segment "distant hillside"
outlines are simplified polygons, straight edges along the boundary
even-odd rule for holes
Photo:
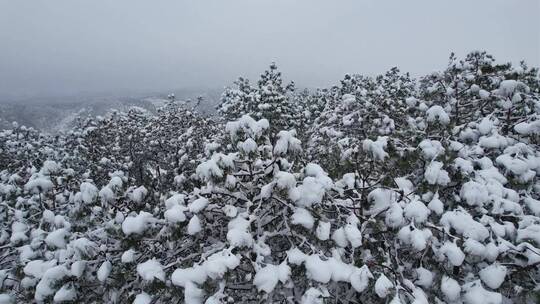
[[[35,128],[43,131],[53,133],[71,127],[75,118],[79,116],[93,116],[102,115],[109,111],[114,109],[124,111],[129,108],[135,106],[141,107],[151,112],[154,112],[167,101],[166,94],[162,95],[154,95],[135,97],[91,97],[61,98],[57,99],[49,98],[35,98],[19,101],[11,101],[0,103],[0,129],[4,129],[10,127],[14,121],[21,125]],[[187,101],[189,105],[195,106],[197,97],[202,96],[202,101],[197,107],[198,111],[208,115],[213,113],[215,106],[218,102],[221,90],[216,89],[203,92],[196,90],[180,90],[174,91],[177,100]]]

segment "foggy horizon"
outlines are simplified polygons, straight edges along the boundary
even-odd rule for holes
[[[55,2],[41,1],[26,2],[0,1],[0,40],[3,46],[0,50],[0,100],[64,96],[135,95],[181,89],[219,89],[229,85],[240,75],[255,81],[271,62],[276,62],[286,81],[293,80],[301,87],[323,87],[336,83],[347,73],[372,75],[382,73],[394,66],[415,76],[443,69],[451,52],[461,57],[473,50],[484,50],[493,55],[497,61],[517,63],[523,59],[531,66],[540,66],[540,33],[536,16],[540,10],[540,1],[453,1],[449,3],[435,3],[424,1],[383,3],[370,1],[344,1],[340,3],[317,1],[207,1],[203,2],[167,1],[156,3],[137,1],[83,1],[64,0]]]

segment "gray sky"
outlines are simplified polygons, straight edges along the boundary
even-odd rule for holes
[[[108,92],[123,93],[167,90],[177,88],[202,87],[223,87],[242,75],[256,78],[270,62],[276,61],[286,77],[306,86],[325,86],[336,82],[347,72],[370,74],[380,73],[393,66],[417,75],[443,68],[451,51],[463,56],[469,50],[484,49],[496,56],[499,61],[517,61],[524,59],[532,66],[540,66],[540,0],[369,1],[275,0],[217,0],[211,1],[149,0],[0,0],[0,96],[68,95],[83,92],[90,94]]]

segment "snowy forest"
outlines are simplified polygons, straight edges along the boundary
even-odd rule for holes
[[[274,63],[256,80],[239,78],[223,92],[215,115],[202,114],[192,105],[169,95],[168,101],[155,114],[138,107],[94,117],[78,117],[74,128],[53,135],[15,123],[0,132],[0,303],[190,303],[296,303],[307,304],[330,303],[463,303],[467,304],[540,303],[540,80],[538,68],[499,62],[484,51],[473,52],[461,58],[451,55],[446,69],[417,78],[394,68],[378,76],[346,75],[333,86],[317,89],[298,89],[293,82],[285,82]]]

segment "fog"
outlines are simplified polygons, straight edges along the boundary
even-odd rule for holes
[[[517,62],[523,59],[533,66],[540,66],[540,0],[520,1],[493,0],[471,1],[352,1],[284,0],[181,1],[173,0],[148,1],[128,0],[44,0],[26,1],[0,0],[0,101],[10,98],[83,94],[127,94],[166,91],[181,88],[213,88],[226,86],[239,76],[257,77],[271,61],[275,60],[287,79],[293,79],[301,86],[325,86],[336,82],[347,72],[370,74],[380,73],[393,66],[417,75],[443,68],[451,50],[462,56],[471,50],[485,49],[499,60]]]

